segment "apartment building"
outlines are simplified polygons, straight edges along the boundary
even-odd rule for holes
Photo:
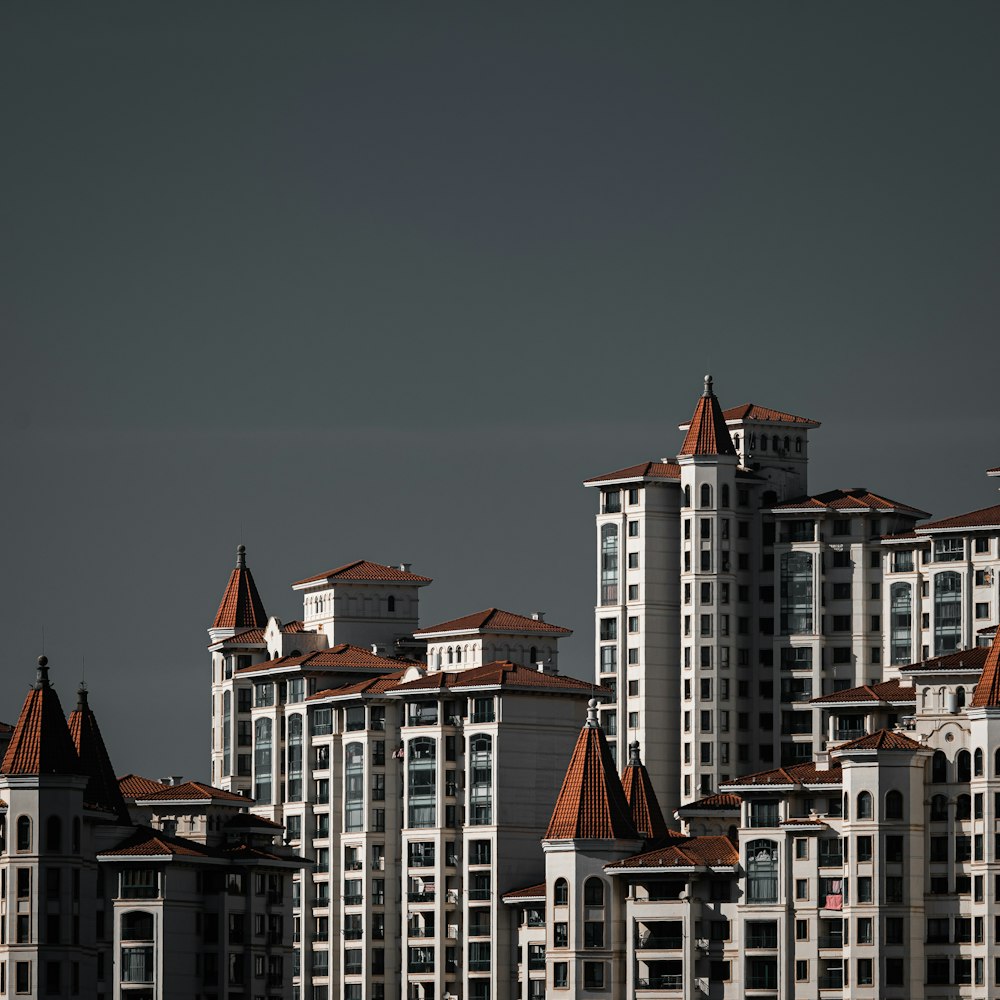
[[[567,839],[543,843],[547,879],[504,896],[519,931],[513,962],[525,996],[622,995],[639,998],[877,998],[1000,997],[1000,833],[1000,641],[988,647],[974,647],[902,666],[899,679],[831,693],[815,701],[830,736],[813,760],[745,775],[723,784],[721,792],[681,807],[675,814],[683,829],[636,845],[636,829],[599,818],[622,814],[613,806],[625,794],[599,728],[588,720],[567,771],[564,789],[575,784],[581,747],[593,744],[590,793],[560,797],[551,822]]]
[[[638,739],[656,791],[668,811],[714,792],[740,772],[810,761],[822,747],[826,733],[814,697],[896,676],[900,665],[975,644],[998,618],[997,574],[1000,569],[1000,505],[929,523],[930,513],[863,487],[808,493],[809,436],[819,422],[751,402],[723,410],[708,376],[691,420],[679,426],[684,435],[679,454],[587,479],[599,497],[596,533],[595,676],[614,696],[599,712],[613,758],[619,759],[618,744]]]

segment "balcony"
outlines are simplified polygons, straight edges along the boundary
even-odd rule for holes
[[[820,949],[843,949],[843,935],[842,934],[832,934],[820,935],[818,944]]]
[[[843,990],[843,976],[842,971],[838,972],[828,972],[820,975],[818,979],[818,985],[820,989],[839,990]]]
[[[865,735],[865,730],[852,727],[848,728],[843,727],[839,727],[834,730],[833,739],[839,741],[848,741],[859,738]]]
[[[683,946],[683,937],[679,936],[651,934],[644,938],[640,935],[636,946],[641,949],[653,949],[672,950],[681,949]]]
[[[431,889],[425,889],[417,891],[411,891],[407,893],[407,898],[409,902],[433,902],[435,899],[435,890]]]
[[[468,891],[468,898],[471,900],[489,900],[491,897],[491,890],[488,888],[470,888]]]
[[[343,900],[345,905],[361,905],[363,901],[363,897],[362,894],[345,894]],[[324,906],[328,905],[329,901],[323,898],[317,898],[316,903],[317,906]]]
[[[683,983],[684,979],[683,975],[661,975],[637,979],[636,985],[637,989],[668,990],[679,990],[683,989]]]
[[[363,861],[359,860],[347,860],[344,865],[346,871],[359,871],[364,868]]]

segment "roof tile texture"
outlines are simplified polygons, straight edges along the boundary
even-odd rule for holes
[[[539,633],[565,635],[571,634],[571,630],[531,617],[494,608],[490,608],[414,632],[415,636],[440,633],[479,630],[487,632],[494,631],[525,633]]]
[[[779,510],[788,509],[795,510],[807,508],[837,510],[841,511],[864,510],[894,511],[919,516],[927,516],[926,512],[873,493],[865,488],[856,488],[847,490],[835,489],[813,496],[799,498],[777,505],[774,509]]]
[[[923,745],[905,736],[887,729],[883,729],[874,733],[866,735],[839,745],[835,748],[838,752],[846,750],[907,750],[920,749]]]
[[[232,571],[213,623],[212,628],[241,630],[266,625],[267,619],[263,604],[256,588],[252,575],[246,566],[244,554],[240,551],[237,565]]]
[[[976,687],[971,703],[971,707],[1000,707],[1000,632],[998,632],[988,652],[980,679]]]
[[[49,683],[43,656],[40,660],[39,678],[27,695],[0,767],[0,771],[7,775],[79,774],[80,770],[79,760],[56,692]]]
[[[938,529],[959,528],[993,527],[1000,525],[1000,504],[986,508],[924,524],[917,529],[923,531]]]
[[[658,802],[647,770],[641,762],[630,761],[626,767],[622,776],[622,786],[630,808],[631,818],[636,829],[645,839],[658,840],[668,836],[669,831]]]
[[[68,728],[79,759],[80,769],[89,779],[84,794],[84,803],[100,807],[116,814],[119,818],[126,819],[128,814],[97,720],[89,704],[86,691],[81,689],[77,706],[69,717]]]
[[[609,869],[618,869],[658,867],[666,868],[673,867],[726,866],[739,864],[739,852],[726,836],[701,836],[682,840],[657,849],[634,856],[608,866]]]
[[[680,451],[678,455],[724,455],[735,456],[736,452],[718,400],[712,391],[710,377],[706,376],[706,384],[704,393],[699,400],[693,415]]]
[[[596,687],[592,683],[559,674],[545,673],[508,661],[495,661],[478,667],[459,671],[437,671],[398,686],[395,690],[404,694],[410,691],[449,689],[454,690],[476,687],[493,687],[571,692],[577,694],[594,691]]]
[[[629,479],[656,479],[679,480],[681,476],[680,466],[674,463],[650,461],[585,480],[586,484]]]
[[[893,679],[873,685],[865,685],[836,692],[814,699],[812,703],[817,704],[853,703],[859,702],[886,703],[916,703],[916,691],[914,687],[902,685],[898,679]]]
[[[419,575],[390,566],[379,564],[365,560],[358,560],[322,573],[295,582],[294,586],[327,580],[338,581],[379,582],[383,581],[392,582],[427,583],[431,582],[431,578]]]

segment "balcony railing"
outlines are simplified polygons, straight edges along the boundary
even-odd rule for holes
[[[843,945],[843,934],[838,935],[820,935],[819,944],[819,949],[842,949]]]
[[[435,890],[421,890],[419,891],[411,891],[407,893],[407,899],[411,902],[432,902],[435,898]]]
[[[820,989],[834,989],[839,990],[843,989],[843,976],[842,972],[830,972],[819,975],[818,985]]]
[[[667,949],[665,950],[679,949],[683,947],[683,938],[680,936],[666,935],[650,935],[644,940],[640,937],[637,943],[638,947],[644,949]]]
[[[661,975],[644,978],[637,979],[637,989],[652,989],[679,990],[683,988],[683,975]]]

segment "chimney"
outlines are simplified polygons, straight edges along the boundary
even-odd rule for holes
[[[553,676],[558,674],[558,669],[551,661],[539,661],[535,664],[539,673],[548,674]]]
[[[545,621],[545,611],[533,611],[531,614],[532,619],[541,622]]]
[[[411,572],[412,563],[402,562],[398,567],[401,572],[407,573]]]
[[[163,777],[159,779],[160,783],[172,787],[182,785],[182,775],[168,775],[170,776]]]

